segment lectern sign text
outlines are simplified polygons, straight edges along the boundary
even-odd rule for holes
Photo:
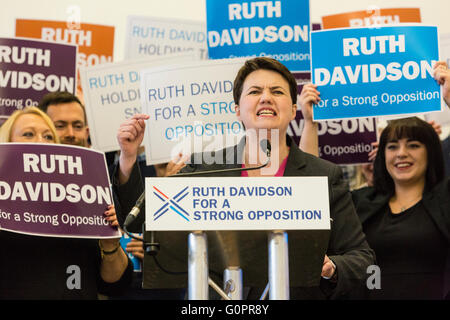
[[[187,178],[146,178],[146,230],[151,231],[229,230],[325,230],[330,229],[328,185],[326,177],[283,177],[243,178],[239,177]]]

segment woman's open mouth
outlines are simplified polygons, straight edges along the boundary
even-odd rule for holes
[[[256,115],[259,117],[269,117],[276,116],[277,114],[275,110],[268,108],[263,108],[263,109],[258,110]]]

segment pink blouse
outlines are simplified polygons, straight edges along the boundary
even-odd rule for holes
[[[276,177],[280,177],[284,175],[284,172],[286,167],[288,156],[283,160],[283,161],[274,176]],[[248,177],[248,171],[242,171],[241,173],[241,177]],[[245,168],[245,164],[242,164],[242,168]]]

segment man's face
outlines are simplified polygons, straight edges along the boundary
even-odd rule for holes
[[[46,112],[53,122],[60,139],[61,143],[85,147],[89,147],[88,142],[89,130],[84,119],[84,111],[80,104],[76,102],[72,102],[68,103],[63,103],[56,105],[49,105]]]

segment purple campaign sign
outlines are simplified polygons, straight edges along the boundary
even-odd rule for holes
[[[373,150],[371,143],[377,141],[377,127],[375,118],[358,118],[356,119],[332,120],[331,121],[319,122],[319,154],[321,158],[337,164],[357,164],[368,163],[368,153]]]
[[[376,122],[376,118],[360,118],[356,119],[350,119],[326,121],[321,121],[318,126],[319,142],[319,154],[320,158],[342,165],[347,164],[354,164],[369,163],[368,154],[372,149],[371,143],[377,141]],[[298,144],[303,130],[303,116],[301,111],[297,109],[296,119],[291,122],[288,129],[288,134],[293,137],[294,141]],[[300,73],[294,73],[298,86],[298,93],[300,94],[304,84],[309,83],[311,78],[309,72],[302,72]]]
[[[319,122],[318,128],[319,140],[319,154],[320,158],[327,160],[340,165],[369,163],[368,155],[372,148],[371,143],[377,141],[376,122],[376,118],[359,118],[355,119],[333,120]],[[291,121],[288,132],[298,144],[303,130],[303,114],[298,109],[295,121]]]
[[[111,227],[103,217],[108,205],[113,203],[108,173],[104,153],[84,148],[64,145],[42,144],[6,143],[0,145],[0,229],[21,233],[44,236],[84,238],[120,238],[120,232],[115,228]]]
[[[17,109],[22,109],[27,106],[37,105],[41,98],[48,92],[62,91],[68,91],[75,94],[76,84],[76,80],[77,46],[68,44],[62,44],[37,40],[32,40],[17,38],[0,38],[0,124],[7,118]]]

